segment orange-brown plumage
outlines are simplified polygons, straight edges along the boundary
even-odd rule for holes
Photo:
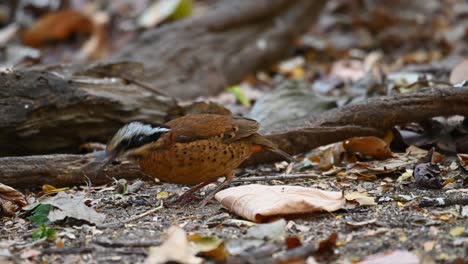
[[[252,154],[266,149],[280,154],[289,159],[289,155],[281,151],[271,142],[257,133],[260,125],[255,120],[239,117],[233,117],[226,115],[204,114],[198,114],[181,117],[170,121],[164,125],[166,130],[155,140],[128,151],[129,156],[137,159],[143,172],[166,182],[184,184],[200,184],[189,191],[189,195],[207,184],[215,181],[220,177],[226,176],[226,181],[220,187],[230,182],[233,177],[233,170]],[[108,146],[108,152],[112,152],[121,143],[121,139],[131,132],[124,131],[112,139]],[[132,145],[134,141],[130,140],[127,145]],[[152,135],[149,131],[148,135]]]

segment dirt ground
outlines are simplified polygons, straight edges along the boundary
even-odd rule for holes
[[[321,171],[297,169],[292,170],[305,175],[317,174],[321,176],[298,179],[290,179],[255,182],[259,184],[272,185],[282,184],[314,187],[319,189],[367,192],[377,203],[371,206],[362,206],[348,201],[346,208],[332,213],[317,213],[287,217],[286,236],[299,238],[303,245],[314,244],[326,239],[335,231],[338,235],[338,240],[332,254],[320,259],[318,263],[354,263],[376,253],[405,249],[419,256],[423,263],[466,263],[468,244],[467,234],[451,234],[451,230],[459,226],[468,231],[467,205],[423,206],[419,204],[422,200],[447,198],[452,199],[463,197],[466,202],[467,192],[456,181],[440,190],[422,190],[415,187],[411,180],[403,184],[397,183],[397,179],[405,167],[412,168],[408,162],[393,172],[379,175],[371,181],[365,181],[360,178],[324,175]],[[66,192],[85,192],[95,210],[106,215],[105,223],[99,227],[76,221],[59,222],[52,225],[57,231],[58,240],[54,243],[45,240],[33,241],[31,235],[38,226],[19,217],[2,219],[0,246],[9,246],[11,255],[8,259],[9,263],[143,263],[151,246],[160,245],[165,239],[165,234],[171,225],[180,225],[186,232],[219,237],[226,243],[228,249],[237,243],[249,243],[245,233],[249,227],[231,219],[243,219],[227,211],[216,200],[203,207],[198,206],[202,194],[189,205],[182,207],[164,207],[148,215],[124,224],[120,222],[158,207],[165,192],[176,194],[183,192],[187,187],[170,184],[157,184],[146,182],[135,193],[117,194],[115,185],[74,188]],[[227,263],[272,263],[274,258],[287,251],[284,239],[273,241],[265,237],[260,245],[245,248],[240,255],[228,257]],[[238,170],[237,179],[231,186],[253,183],[248,176],[271,175],[282,175],[285,166],[270,165]],[[210,184],[203,192],[207,192],[215,186]],[[373,165],[382,164],[389,161],[375,161]],[[449,171],[445,177],[450,177],[454,172]],[[346,171],[352,171],[349,165]]]

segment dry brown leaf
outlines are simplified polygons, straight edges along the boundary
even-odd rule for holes
[[[191,264],[197,264],[202,262],[202,258],[196,257],[197,250],[190,246],[190,243],[184,230],[178,226],[171,226],[168,231],[168,236],[166,240],[162,245],[155,247],[150,247],[149,254],[144,264],[157,264],[162,263],[173,262]]]
[[[69,189],[68,187],[58,188],[55,187],[51,185],[47,184],[46,184],[42,186],[42,191],[37,195],[40,196],[47,195],[49,194],[58,193],[62,191],[65,191]]]
[[[348,175],[371,175],[386,174],[398,171],[404,171],[407,167],[414,166],[415,162],[416,164],[420,158],[427,154],[427,151],[418,151],[417,148],[408,148],[407,153],[394,153],[392,158],[384,160],[374,160],[367,162],[357,162],[353,164],[348,164],[346,171]]]
[[[346,151],[343,147],[343,142],[339,142],[317,148],[312,151],[310,156],[308,157],[311,161],[315,162],[319,162],[319,169],[326,170],[331,169],[335,165],[339,165],[342,161],[345,156],[345,151]]]
[[[362,261],[358,263],[361,264],[372,264],[376,263],[383,264],[393,264],[397,263],[402,264],[419,264],[420,262],[419,258],[415,255],[407,251],[402,250],[398,250],[396,251],[386,252],[373,255],[366,258]]]
[[[345,196],[346,200],[350,201],[354,201],[358,203],[360,204],[358,205],[376,205],[375,199],[374,197],[370,197],[367,193],[356,192],[346,193]]]
[[[22,208],[24,206],[28,204],[28,203],[23,194],[11,187],[0,183],[0,206],[1,204],[0,216],[4,215],[7,216],[11,216],[15,214],[15,212]]]
[[[107,31],[108,21],[109,23],[109,16],[103,12],[99,12],[94,14],[92,18],[93,24],[94,24],[91,37],[89,39],[82,47],[78,54],[78,59],[84,59],[93,61],[102,59],[106,58],[109,52],[109,43]]]
[[[458,156],[459,159],[462,166],[467,167],[468,165],[468,154],[459,153]]]
[[[68,194],[64,192],[60,192],[55,196],[41,202],[43,204],[49,204],[56,208],[49,212],[48,219],[52,222],[65,219],[67,217],[71,217],[77,219],[84,220],[90,223],[99,224],[103,223],[106,217],[105,214],[100,213],[96,212],[93,208],[87,207],[85,203],[86,197],[82,194]]]
[[[331,70],[330,75],[339,77],[344,80],[357,81],[365,76],[366,73],[365,70],[363,62],[362,62],[358,60],[339,60],[333,64]]]
[[[60,41],[66,39],[75,33],[91,33],[93,27],[93,23],[88,17],[77,11],[73,10],[62,10],[49,13],[42,17],[22,34],[23,41],[26,45],[34,47],[39,47],[50,41]]]
[[[468,80],[468,59],[465,59],[457,65],[455,66],[450,75],[450,83],[455,84],[459,83],[465,80]]]
[[[217,237],[211,236],[204,236],[200,234],[192,234],[186,238],[191,242],[191,246],[195,248],[196,252],[199,252],[200,255],[207,258],[215,260],[220,261],[226,260],[228,258],[229,254],[226,248],[224,241]]]
[[[231,211],[243,217],[252,221],[260,222],[266,218],[279,215],[307,213],[318,211],[335,211],[342,208],[346,202],[341,192],[324,191],[318,189],[295,186],[280,185],[276,186],[268,186],[255,184],[251,184],[227,189],[217,193],[215,197],[220,203]]]
[[[377,137],[355,137],[347,140],[343,143],[343,147],[349,152],[354,153],[359,153],[362,155],[379,159],[384,159],[392,157],[392,152],[389,147],[389,144],[384,140]]]

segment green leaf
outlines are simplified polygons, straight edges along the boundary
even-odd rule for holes
[[[246,107],[250,107],[251,105],[249,101],[245,96],[240,86],[239,85],[235,85],[228,88],[228,91],[232,93],[240,103]]]
[[[32,216],[28,217],[27,219],[32,222],[42,225],[50,223],[49,219],[47,217],[50,211],[51,207],[51,205],[47,204],[41,204],[35,208],[33,212]]]
[[[46,228],[45,233],[45,237],[49,240],[55,240],[56,236],[56,229],[52,228]]]
[[[43,233],[41,229],[37,229],[37,231],[36,229],[32,235],[32,239],[34,240],[38,240],[42,238],[42,233]]]
[[[49,228],[44,224],[40,224],[39,228],[35,230],[33,234],[32,235],[32,239],[34,240],[38,240],[43,238],[47,238],[47,239],[52,241],[55,240],[56,236],[56,230],[53,228]]]
[[[192,1],[190,0],[180,0],[178,5],[170,17],[171,19],[175,20],[182,19],[188,17],[192,14]]]

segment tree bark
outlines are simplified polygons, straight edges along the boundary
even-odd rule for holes
[[[110,61],[135,61],[142,62],[145,66],[144,72],[133,77],[144,80],[153,86],[162,89],[171,96],[182,99],[191,99],[201,96],[213,95],[223,91],[228,86],[240,82],[248,75],[258,70],[272,65],[289,54],[296,38],[313,24],[326,2],[325,0],[224,0],[214,10],[202,16],[176,22],[155,29],[146,33],[134,44],[129,46]]]
[[[47,153],[77,153],[79,145],[86,142],[106,142],[111,135],[126,122],[133,120],[150,120],[154,122],[163,122],[169,110],[175,106],[174,101],[167,97],[156,95],[139,86],[126,83],[119,79],[107,79],[87,77],[75,77],[70,79],[45,71],[11,71],[0,73],[0,156],[13,155],[27,155]]]
[[[306,120],[292,122],[276,132],[272,131],[266,137],[278,144],[280,148],[292,154],[297,154],[305,152],[319,146],[343,140],[357,136],[382,136],[389,129],[396,125],[422,121],[435,116],[463,115],[468,117],[468,88],[426,89],[416,93],[396,95],[370,99],[362,102],[328,111],[319,116]],[[109,171],[99,174],[95,173],[99,165],[95,163],[93,155],[49,155],[43,156],[0,158],[0,182],[7,185],[18,188],[37,187],[47,183],[56,186],[69,186],[83,183],[86,175],[95,185],[108,182],[113,178],[124,178],[131,179],[144,176],[138,173],[138,166],[130,163],[110,166]],[[266,162],[276,161],[277,157],[267,151],[253,156],[248,160],[246,164],[256,164]]]

